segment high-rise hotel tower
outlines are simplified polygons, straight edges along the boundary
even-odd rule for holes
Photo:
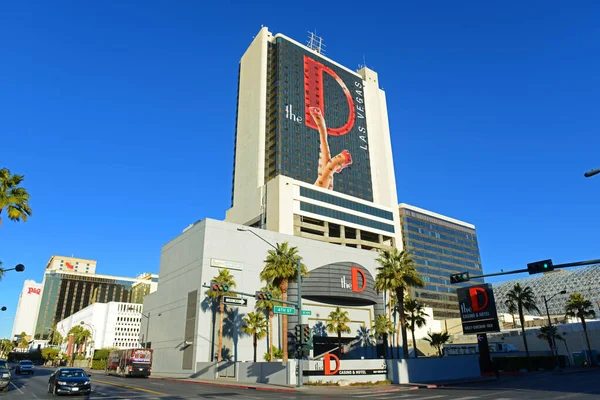
[[[305,46],[281,34],[274,35],[264,26],[241,58],[239,73],[232,204],[226,215],[227,221],[346,246],[367,249],[385,249],[393,246],[402,247],[396,187],[385,94],[380,88],[377,73],[365,67],[356,72],[325,57],[318,46]]]

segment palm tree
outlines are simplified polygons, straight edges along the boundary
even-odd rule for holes
[[[524,288],[518,283],[507,293],[507,298],[506,303],[510,309],[517,309],[521,323],[522,335],[526,352],[526,356],[529,357],[529,351],[525,331],[524,320],[524,310],[530,312],[535,311],[539,313],[539,310],[535,303],[535,298],[532,289],[528,286]]]
[[[591,301],[587,300],[579,293],[576,292],[571,295],[569,300],[566,306],[566,317],[579,318],[581,321],[585,336],[590,358],[592,358],[592,366],[594,363],[590,344],[587,329],[586,319],[596,318],[596,314],[593,308]]]
[[[450,336],[447,332],[444,332],[440,333],[428,333],[429,338],[424,338],[424,340],[430,343],[430,345],[438,350],[439,357],[442,358],[443,356],[442,346],[449,341],[450,337]]]
[[[88,338],[92,337],[91,336],[91,332],[87,329],[85,329],[81,332],[80,337],[80,341],[82,344],[83,349],[80,348],[80,354],[84,354],[85,356],[87,346]]]
[[[391,320],[384,314],[376,315],[372,329],[374,332],[374,336],[382,340],[384,347],[384,354],[387,358],[388,340],[388,336],[396,331]]]
[[[537,337],[542,340],[546,340],[547,341],[552,352],[554,353],[553,344],[553,339],[560,340],[564,340],[562,336],[559,334],[556,326],[547,325],[540,327],[540,333],[538,333]]]
[[[15,174],[11,175],[10,170],[4,168],[0,170],[0,227],[2,223],[1,213],[6,210],[9,219],[15,221],[27,221],[27,218],[32,215],[32,211],[28,203],[29,199],[29,195],[26,189],[18,186],[24,180],[24,176]]]
[[[329,333],[333,333],[337,334],[338,338],[338,352],[341,354],[342,345],[341,340],[341,333],[350,333],[351,331],[350,327],[347,324],[351,322],[347,311],[342,311],[340,307],[336,307],[335,311],[331,311],[328,317],[326,328]]]
[[[243,332],[253,336],[254,358],[254,362],[257,362],[257,344],[258,340],[263,339],[266,335],[267,325],[267,321],[263,313],[257,312],[249,312],[243,319],[243,325],[241,329]]]
[[[261,291],[271,293],[273,299],[269,300],[261,300],[257,301],[255,308],[258,310],[263,310],[268,313],[269,323],[269,347],[270,361],[274,361],[273,354],[273,326],[274,310],[274,306],[278,304],[278,303],[272,300],[277,299],[281,299],[281,292],[278,286],[274,286],[271,282],[261,289]]]
[[[426,325],[426,321],[425,317],[429,316],[424,310],[423,306],[416,300],[409,298],[405,300],[404,308],[407,313],[407,321],[410,327],[415,355],[415,358],[418,358],[418,352],[417,345],[415,337],[415,331],[416,327],[421,328]]]
[[[220,324],[219,331],[218,348],[217,357],[218,363],[222,361],[223,330],[223,323],[225,308],[223,297],[228,293],[217,291],[212,291],[212,289],[208,289],[206,292],[207,296],[212,299],[218,299],[219,303]],[[213,282],[225,284],[230,288],[235,288],[236,284],[233,277],[230,272],[226,269],[221,269],[217,275],[212,279]]]
[[[27,347],[29,343],[29,338],[26,333],[26,332],[22,331],[20,335],[21,340],[19,344],[19,347],[24,351]]]
[[[408,292],[411,287],[423,287],[425,284],[415,268],[415,264],[411,257],[409,252],[403,250],[402,252],[395,248],[390,251],[386,249],[381,253],[377,260],[380,265],[377,269],[378,271],[375,281],[375,287],[379,292],[387,290],[395,293],[398,304],[398,308],[400,324],[400,329],[398,332],[397,342],[399,342],[399,335],[401,329],[402,335],[402,345],[405,360],[409,356],[407,334],[406,319],[404,307],[404,295]]]
[[[516,323],[515,314],[518,311],[515,304],[513,304],[510,300],[506,300],[505,303],[505,304],[508,309],[508,310],[511,315],[513,328],[515,328],[517,327]]]
[[[283,301],[287,300],[287,292],[289,283],[297,282],[297,262],[301,262],[302,257],[298,255],[298,251],[296,247],[290,247],[288,242],[277,243],[276,250],[269,250],[266,258],[264,261],[265,265],[260,275],[261,280],[279,287],[281,291],[281,297]],[[288,357],[288,316],[284,314],[282,317],[282,333],[283,361],[287,363]],[[309,276],[305,265],[301,263],[301,276]]]
[[[356,340],[357,339],[361,342],[361,346],[363,347],[367,347],[368,345],[372,344],[372,336],[371,329],[367,328],[364,324],[357,330]]]

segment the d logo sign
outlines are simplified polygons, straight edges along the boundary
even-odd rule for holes
[[[346,122],[343,126],[336,128],[327,127],[328,134],[335,136],[341,136],[346,134],[351,130],[354,125],[355,119],[355,111],[354,102],[350,93],[347,87],[339,76],[330,68],[314,60],[307,56],[304,56],[304,65],[305,107],[305,117],[306,125],[314,129],[318,129],[309,111],[309,107],[315,107],[320,109],[325,116],[324,97],[323,72],[333,77],[340,86],[343,91],[347,101],[349,110],[348,118]]]
[[[469,288],[469,292],[471,300],[471,304],[474,312],[478,312],[484,310],[488,306],[489,300],[485,289],[479,287]],[[483,303],[480,303],[479,300],[478,293],[483,294]]]
[[[352,267],[351,269],[352,287],[352,291],[355,292],[361,292],[365,290],[367,281],[366,282],[366,277],[363,271],[357,267]],[[360,275],[362,279],[362,286],[359,287],[358,276]]]
[[[338,357],[333,354],[329,353],[324,355],[323,363],[323,367],[325,375],[334,375],[338,373],[340,369],[340,361]],[[335,361],[336,366],[334,370],[331,369],[331,360],[334,359]]]

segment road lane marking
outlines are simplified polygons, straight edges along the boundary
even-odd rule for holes
[[[25,393],[12,382],[9,383],[18,391],[22,394],[23,394]]]
[[[115,383],[100,380],[94,379],[93,378],[92,382],[100,383],[119,387],[122,387],[134,390],[150,393],[160,395],[167,395],[167,393],[164,393],[147,389],[132,386]]]
[[[419,400],[434,399],[438,398],[447,397],[447,395],[434,395],[436,396],[420,397]]]
[[[478,396],[464,396],[466,397],[462,397],[453,399],[454,400],[468,400],[477,399],[480,397]]]

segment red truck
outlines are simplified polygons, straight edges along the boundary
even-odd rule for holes
[[[106,363],[105,375],[110,375],[112,374],[124,377],[131,376],[149,377],[151,373],[152,367],[153,349],[136,348],[134,349],[115,350],[109,353]]]

